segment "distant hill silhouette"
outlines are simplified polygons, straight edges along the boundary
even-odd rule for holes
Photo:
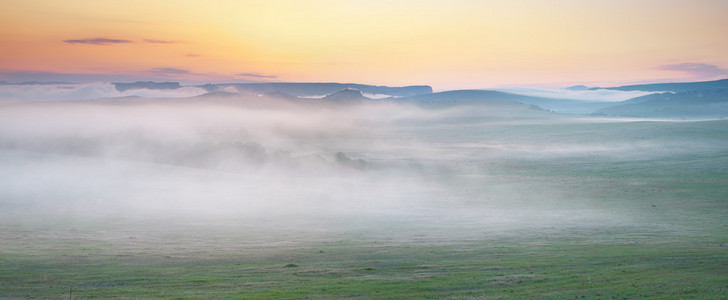
[[[227,87],[233,87],[241,92],[247,92],[264,94],[274,92],[280,92],[298,97],[323,96],[332,94],[347,89],[355,89],[365,93],[390,95],[396,97],[404,97],[432,93],[432,87],[423,85],[399,87],[379,86],[343,83],[233,83],[231,84],[210,84],[197,86],[205,89],[209,92],[220,91]]]
[[[615,87],[608,87],[602,88],[598,87],[590,88],[591,90],[600,89],[606,89],[626,91],[645,91],[666,92],[668,91],[678,93],[683,92],[703,90],[724,89],[728,89],[728,79],[722,79],[722,80],[694,82],[666,83],[645,84],[635,85],[630,85]]]
[[[574,85],[576,86],[571,86],[564,89],[568,90],[577,91],[589,90],[590,88],[584,85]]]
[[[677,93],[662,93],[643,96],[635,98],[595,111],[595,114],[604,115],[639,117],[668,118],[696,119],[709,118],[728,118],[728,87],[723,89],[701,90],[696,90]]]
[[[596,110],[613,105],[613,102],[597,102],[549,98],[520,95],[498,91],[488,90],[456,90],[408,97],[397,99],[397,101],[408,101],[430,103],[445,103],[449,102],[453,103],[488,102],[506,102],[519,103],[538,106],[544,109],[550,110],[561,113],[582,114],[588,114]]]
[[[340,101],[357,102],[366,101],[371,99],[364,96],[359,90],[353,89],[345,89],[340,91],[326,96],[322,99],[327,101],[331,101],[342,102]]]
[[[653,91],[657,93],[620,102],[602,102],[552,98],[522,95],[492,90],[458,90],[433,93],[431,87],[425,85],[394,87],[344,83],[248,83],[210,84],[195,86],[204,89],[209,93],[185,100],[176,98],[175,102],[220,101],[234,103],[242,102],[251,105],[265,105],[266,101],[280,101],[291,102],[345,104],[376,101],[412,102],[420,104],[433,104],[432,107],[479,103],[516,103],[533,106],[559,113],[660,118],[700,119],[705,118],[728,118],[728,79],[714,81],[646,84],[604,88],[625,91]],[[138,89],[163,90],[172,90],[182,88],[179,82],[134,82],[132,83],[112,83],[118,91],[124,91]],[[112,98],[108,102],[133,102],[146,101],[142,98]],[[380,100],[370,99],[365,94],[390,95]],[[577,85],[566,89],[570,90],[601,89]],[[26,82],[25,84],[47,84],[49,83]]]

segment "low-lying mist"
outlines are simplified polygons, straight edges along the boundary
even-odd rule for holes
[[[0,107],[0,204],[4,214],[29,218],[51,216],[66,218],[104,220],[126,218],[189,221],[200,218],[287,225],[332,220],[376,226],[379,219],[424,226],[477,226],[506,229],[581,224],[627,224],[631,219],[604,205],[596,205],[590,195],[572,193],[554,182],[524,175],[523,169],[533,163],[626,161],[651,159],[688,153],[719,151],[726,143],[720,140],[688,140],[690,126],[680,135],[653,135],[662,132],[660,124],[558,115],[523,105],[508,103],[466,104],[422,104],[381,101],[339,103],[316,99],[289,100],[252,96],[213,96],[184,99],[118,99],[114,100],[8,104]]]

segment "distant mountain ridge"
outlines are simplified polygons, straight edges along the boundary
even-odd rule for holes
[[[515,94],[506,92],[491,90],[455,90],[453,91],[448,91],[401,98],[396,101],[407,101],[425,103],[453,103],[494,102],[505,102],[535,105],[541,108],[561,113],[580,114],[588,114],[594,111],[615,104],[611,102],[582,101],[576,100],[539,97]]]
[[[330,94],[322,98],[323,100],[332,101],[338,101],[336,102],[346,101],[350,102],[353,101],[357,102],[358,101],[362,101],[373,100],[368,98],[363,95],[361,91],[354,89],[345,89],[331,94]]]
[[[399,87],[379,86],[345,83],[233,83],[231,84],[209,84],[197,86],[211,92],[221,91],[227,88],[232,87],[241,92],[246,92],[264,94],[274,92],[279,92],[298,97],[326,96],[347,89],[353,89],[370,94],[382,94],[394,97],[405,97],[433,93],[433,88],[427,85],[419,85]]]
[[[661,93],[648,95],[617,103],[612,106],[597,110],[593,114],[600,115],[606,115],[638,117],[678,118],[683,119],[722,118],[728,117],[728,88],[721,89],[693,90],[676,93]]]
[[[573,92],[606,89],[625,91],[646,91],[655,93],[618,102],[576,100],[527,95],[495,90],[454,90],[434,93],[432,87],[425,85],[395,87],[345,83],[238,83],[183,86],[178,82],[150,82],[112,83],[117,91],[152,90],[180,91],[178,101],[186,95],[197,95],[194,100],[223,98],[227,101],[239,101],[235,99],[253,99],[257,102],[271,100],[302,101],[317,100],[321,102],[340,103],[345,104],[372,101],[410,102],[424,104],[430,103],[436,106],[449,105],[457,103],[515,103],[539,107],[559,113],[658,118],[700,119],[711,118],[728,118],[728,78],[714,81],[646,84],[603,88],[591,88],[581,85],[573,86],[565,89]],[[140,101],[143,97],[137,99],[117,98],[108,101]],[[26,82],[26,84],[34,85],[54,83]],[[195,89],[200,92],[208,91],[204,95],[195,94]],[[0,84],[15,85],[5,81]],[[194,91],[184,91],[185,87]]]
[[[376,95],[383,95],[391,97],[405,97],[432,93],[432,87],[425,85],[420,85],[397,87],[344,83],[282,83],[231,83],[195,85],[190,86],[201,88],[209,93],[222,92],[231,92],[231,88],[234,92],[242,93],[259,94],[281,93],[296,97],[324,97],[338,92],[343,90],[352,89],[360,91],[364,93]],[[123,92],[129,90],[139,89],[162,90],[172,90],[184,87],[178,82],[140,82],[129,83],[112,83],[118,91]]]
[[[615,87],[596,87],[590,88],[591,90],[602,89],[606,89],[626,91],[643,91],[666,92],[668,91],[677,93],[680,92],[717,89],[724,89],[728,88],[728,79],[721,79],[721,80],[693,82],[665,83],[644,84],[636,85],[630,85]]]

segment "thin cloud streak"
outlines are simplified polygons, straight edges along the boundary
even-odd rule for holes
[[[99,38],[88,38],[86,39],[75,39],[63,40],[63,42],[70,44],[79,44],[100,45],[123,44],[126,43],[133,43],[133,41],[124,39]]]
[[[143,40],[145,43],[162,44],[175,44],[182,43],[182,41],[170,40],[165,40],[149,39],[145,39]]]
[[[692,75],[698,78],[710,78],[722,76],[728,76],[728,69],[722,68],[716,65],[701,63],[682,63],[676,64],[664,65],[659,67],[660,70],[677,71],[687,73]]]
[[[277,75],[265,75],[254,73],[240,73],[235,75],[238,75],[236,76],[247,77],[261,78],[268,79],[273,79],[277,78]]]
[[[162,75],[174,75],[187,74],[191,74],[190,70],[181,69],[173,68],[154,68],[150,70],[149,71],[155,74]]]

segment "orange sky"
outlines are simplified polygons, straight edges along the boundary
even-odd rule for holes
[[[717,0],[563,1],[483,1],[471,0],[429,1],[364,1],[342,0],[298,1],[64,1],[0,0],[0,80],[15,81],[35,78],[73,81],[81,76],[87,81],[94,77],[83,74],[98,74],[99,80],[170,80],[188,82],[278,81],[297,82],[351,82],[385,85],[429,84],[437,89],[482,88],[509,85],[557,85],[584,84],[601,85],[670,80],[704,80],[728,77],[728,1]]]

